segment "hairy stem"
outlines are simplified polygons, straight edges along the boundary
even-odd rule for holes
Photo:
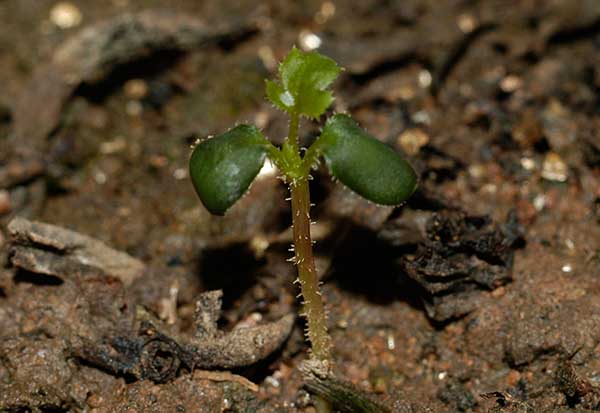
[[[319,288],[319,281],[315,268],[310,231],[310,202],[308,181],[306,177],[294,181],[290,186],[292,202],[293,226],[295,260],[298,270],[298,280],[300,284],[301,292],[304,301],[303,310],[307,320],[307,330],[312,349],[313,356],[320,360],[328,360],[330,355],[331,341],[327,330],[325,309]]]
[[[287,141],[289,145],[293,148],[293,152],[296,153],[298,152],[298,133],[300,117],[298,114],[292,114],[290,120],[289,131]]]

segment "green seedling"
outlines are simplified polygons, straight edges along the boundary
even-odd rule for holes
[[[206,208],[213,214],[222,215],[245,194],[268,157],[278,169],[282,179],[290,187],[294,243],[294,256],[292,260],[297,267],[302,299],[302,313],[306,318],[308,339],[311,345],[311,358],[325,362],[329,360],[332,346],[326,323],[326,314],[314,263],[310,230],[310,207],[309,182],[312,172],[323,159],[332,176],[357,194],[375,203],[385,205],[399,205],[412,195],[417,186],[417,178],[413,168],[391,148],[368,134],[347,114],[335,114],[328,119],[319,136],[309,148],[300,150],[298,139],[299,126],[301,118],[316,120],[326,111],[334,99],[329,87],[342,70],[333,60],[316,52],[303,53],[294,47],[279,66],[279,81],[266,80],[266,94],[271,103],[290,116],[289,133],[281,147],[276,147],[264,137],[259,129],[251,125],[240,125],[221,135],[203,141],[194,148],[190,161],[190,175],[198,196]]]

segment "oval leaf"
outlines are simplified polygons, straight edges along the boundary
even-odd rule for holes
[[[205,140],[195,147],[191,156],[189,165],[191,180],[200,199],[206,208],[213,214],[222,215],[245,193],[260,170],[265,160],[268,142],[256,127],[249,125],[240,125],[221,135]]]
[[[410,164],[404,160],[391,148],[371,136],[361,129],[353,119],[346,115],[335,115],[328,120],[319,139],[318,144],[327,164],[331,174],[352,190],[370,201],[384,205],[398,205],[410,197],[416,188],[417,182],[417,176]]]

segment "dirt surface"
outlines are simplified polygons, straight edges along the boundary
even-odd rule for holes
[[[409,158],[421,176],[419,191],[406,205],[395,209],[378,207],[361,200],[320,173],[313,182],[317,266],[322,273],[333,341],[335,374],[369,396],[377,410],[399,412],[600,412],[600,55],[600,2],[595,0],[365,1],[230,2],[181,0],[166,8],[166,2],[133,0],[55,2],[43,0],[0,0],[0,363],[0,412],[314,412],[298,366],[307,359],[302,320],[288,321],[297,311],[294,269],[286,262],[291,235],[286,189],[273,174],[263,173],[247,195],[225,218],[210,216],[197,201],[186,173],[190,146],[197,137],[220,133],[237,122],[255,122],[276,142],[286,134],[286,119],[263,100],[264,82],[293,43],[305,48],[320,42],[320,50],[347,68],[334,87],[337,98],[332,111],[349,111],[367,130]],[[319,126],[304,124],[302,140],[313,140]],[[206,291],[223,290],[222,302]]]

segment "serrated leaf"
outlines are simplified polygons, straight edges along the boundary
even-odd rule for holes
[[[191,155],[189,167],[191,179],[198,196],[206,208],[213,214],[222,215],[245,193],[260,170],[265,160],[268,142],[255,126],[247,125],[240,125],[223,134],[206,140],[196,146]]]
[[[333,60],[314,51],[310,52],[302,52],[294,47],[279,66],[280,83],[267,81],[266,87],[269,100],[279,108],[291,114],[303,115],[312,118],[318,118],[333,103],[333,95],[327,89],[340,73],[341,69]]]
[[[317,141],[331,174],[349,188],[363,197],[373,202],[384,205],[398,205],[410,197],[416,188],[417,182],[417,176],[410,164],[404,160],[391,148],[368,134],[349,116],[340,114],[330,118],[326,124],[321,135]]]

